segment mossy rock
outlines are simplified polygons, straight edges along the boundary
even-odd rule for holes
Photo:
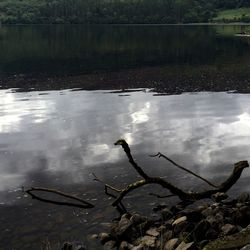
[[[250,244],[250,224],[249,226],[240,232],[232,235],[223,237],[211,242],[204,247],[203,250],[233,250],[239,248],[241,248],[248,244]]]

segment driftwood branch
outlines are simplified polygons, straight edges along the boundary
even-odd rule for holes
[[[90,203],[75,196],[68,194],[62,192],[57,190],[39,187],[32,187],[24,192],[26,192],[26,193],[32,197],[32,199],[34,199],[47,203],[59,205],[69,206],[73,207],[86,208],[93,208],[94,206],[94,205]],[[62,197],[76,201],[78,202],[68,202],[60,201],[44,198],[33,193],[38,192],[52,193]]]
[[[110,185],[106,183],[98,177],[97,177],[95,173],[93,173],[91,174],[95,177],[94,178],[93,180],[101,183],[104,185],[105,193],[107,195],[115,199],[117,199],[117,196],[112,193],[109,192],[109,190],[111,190],[117,193],[121,193],[123,190],[117,188]],[[117,209],[120,214],[123,214],[127,212],[126,208],[125,207],[122,202],[121,200],[116,206]]]
[[[93,173],[94,180],[103,184],[104,184],[106,194],[116,200],[111,204],[116,207],[120,213],[126,212],[126,209],[122,203],[123,198],[131,192],[143,186],[151,184],[155,184],[167,189],[170,193],[169,195],[163,196],[151,194],[159,198],[166,198],[170,197],[175,196],[179,197],[182,201],[192,201],[201,199],[206,198],[211,198],[212,195],[218,192],[226,192],[237,182],[241,175],[243,170],[249,166],[248,161],[241,161],[235,164],[233,171],[226,181],[225,181],[219,185],[215,185],[203,177],[181,166],[166,156],[160,153],[151,157],[162,157],[170,162],[177,167],[202,180],[214,188],[200,192],[187,192],[160,177],[149,176],[135,161],[131,153],[130,147],[125,140],[121,139],[116,142],[115,145],[121,145],[131,165],[143,179],[135,182],[122,189],[119,189],[108,184],[99,178]],[[39,187],[33,187],[25,191],[30,196],[34,199],[44,202],[58,205],[62,205],[74,207],[85,208],[93,208],[94,205],[73,195],[67,194],[57,190]],[[38,192],[51,193],[55,194],[60,197],[67,198],[76,202],[71,202],[55,200],[44,198],[36,194],[34,194]],[[112,190],[112,193],[108,192]]]
[[[199,175],[188,169],[178,164],[171,159],[165,155],[159,152],[155,155],[150,155],[150,157],[157,157],[161,158],[161,157],[165,159],[171,163],[175,166],[182,170],[187,172],[192,175],[200,179],[205,182],[209,185],[215,188],[217,188],[219,187],[215,185],[208,180]]]
[[[117,145],[121,145],[127,156],[131,164],[134,168],[140,175],[143,179],[127,186],[125,189],[123,189],[118,198],[113,202],[113,206],[117,206],[127,194],[143,186],[150,184],[155,184],[167,189],[174,195],[179,197],[182,200],[197,200],[207,198],[211,198],[212,195],[218,192],[226,192],[237,182],[240,177],[242,172],[245,168],[249,167],[248,161],[240,161],[234,165],[234,169],[232,173],[227,180],[220,185],[216,186],[212,184],[216,188],[208,190],[201,192],[187,192],[179,188],[167,181],[159,177],[152,177],[146,174],[137,164],[134,160],[130,150],[129,146],[125,140],[121,139],[114,144]],[[197,177],[204,180],[209,183],[206,179],[192,172]],[[179,165],[177,164],[179,168]]]

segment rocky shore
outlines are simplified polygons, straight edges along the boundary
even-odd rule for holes
[[[228,65],[225,67],[220,67],[209,65],[203,65],[189,66],[185,65],[175,66],[164,66],[141,68],[130,69],[111,72],[99,72],[87,74],[75,75],[55,76],[31,75],[19,74],[12,76],[0,76],[0,89],[5,89],[14,88],[18,91],[30,91],[39,90],[43,91],[68,89],[81,90],[118,90],[125,93],[127,89],[144,88],[148,88],[155,92],[159,93],[160,95],[179,94],[186,92],[215,91],[232,91],[242,93],[250,93],[250,73],[248,65],[237,64],[239,65]]]
[[[160,215],[157,219],[152,219],[136,213],[128,213],[123,215],[112,223],[110,231],[102,233],[95,237],[101,241],[105,250],[117,249],[122,250],[142,250],[146,249],[167,250],[175,249],[180,250],[195,250],[201,249],[205,250],[228,249],[235,249],[245,250],[250,249],[250,195],[247,193],[242,193],[238,198],[232,199],[228,198],[225,193],[218,193],[213,196],[213,200],[190,202],[182,202],[174,206],[159,205],[153,210]]]

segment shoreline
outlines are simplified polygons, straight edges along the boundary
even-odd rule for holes
[[[0,23],[0,28],[6,26],[45,26],[64,25],[74,25],[79,26],[77,25],[92,26],[141,26],[204,26],[214,26],[219,25],[224,26],[229,25],[233,26],[238,25],[246,25],[246,26],[250,25],[250,22],[220,22],[216,21],[218,22],[211,22],[191,23],[28,23],[30,24],[24,23]]]
[[[148,88],[160,94],[180,94],[184,92],[202,92],[204,91],[246,93],[250,93],[250,71],[247,65],[244,69],[240,64],[236,68],[235,65],[226,65],[222,67],[214,65],[199,65],[197,66],[183,65],[177,66],[166,66],[150,67],[130,69],[124,69],[119,71],[107,72],[98,72],[86,74],[58,76],[48,77],[50,76],[42,76],[26,75],[22,74],[0,78],[0,89],[16,89],[17,92],[28,91],[34,91],[38,90],[43,91],[68,89],[91,90],[122,90],[140,88]]]
[[[176,249],[181,250],[217,250],[222,249],[227,250],[238,249],[242,250],[249,249],[250,245],[250,210],[249,206],[250,202],[250,197],[248,193],[242,193],[235,199],[231,199],[224,193],[217,193],[212,200],[207,201],[201,200],[191,203],[181,202],[174,206],[170,207],[167,205],[159,205],[153,209],[160,214],[159,218],[154,220],[136,213],[131,214],[129,213],[123,215],[112,223],[109,232],[105,232],[98,235],[93,235],[92,238],[100,240],[106,250],[116,249],[123,250],[163,249],[168,250]]]

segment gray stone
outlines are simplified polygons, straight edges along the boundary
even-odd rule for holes
[[[171,240],[173,236],[173,232],[174,231],[170,230],[168,231],[163,234],[163,238],[164,242],[166,242],[170,240],[170,238]]]
[[[98,235],[97,234],[93,234],[87,237],[91,240],[95,240],[98,239]]]
[[[183,222],[186,221],[187,221],[187,217],[185,216],[183,216],[175,220],[172,224],[173,226],[178,225],[178,224]]]
[[[173,238],[175,239],[172,239],[166,242],[166,244],[164,246],[164,250],[173,250],[177,247],[179,240],[178,238]]]
[[[101,243],[104,244],[108,241],[109,241],[111,237],[110,234],[106,233],[100,233],[99,236]]]
[[[119,250],[131,250],[134,246],[131,244],[125,241],[121,242],[121,243],[119,247]]]
[[[190,227],[191,229],[191,224],[187,221],[182,221],[175,225],[173,230],[175,235],[181,234],[180,233],[185,231],[189,231]]]
[[[223,235],[229,235],[234,233],[237,232],[237,227],[233,225],[229,224],[226,224],[222,226],[221,230]]]
[[[177,250],[189,250],[194,249],[194,242],[189,243],[181,242],[176,249]]]
[[[239,250],[250,250],[250,245],[247,245],[245,246]]]
[[[144,216],[142,216],[138,214],[133,214],[135,215],[132,215],[130,219],[131,223],[135,225],[140,224],[148,220],[148,218]]]
[[[115,247],[116,243],[115,241],[109,241],[104,244],[104,248],[102,249],[107,250],[111,250],[117,248]]]
[[[209,222],[207,220],[203,220],[199,222],[195,227],[193,232],[193,236],[195,240],[195,241],[199,242],[205,239],[205,235],[207,231],[211,226]]]
[[[228,198],[228,195],[226,193],[220,192],[215,193],[217,194],[212,195],[212,198],[217,202],[219,202]]]
[[[244,192],[240,194],[237,199],[239,201],[237,202],[244,203],[250,200],[250,195],[246,192]]]
[[[204,247],[203,250],[210,250],[221,249],[228,250],[241,248],[249,244],[250,244],[250,226],[249,226],[240,232],[229,236],[225,236],[216,240],[211,242]]]
[[[206,217],[211,216],[213,216],[215,214],[214,210],[210,207],[206,208],[206,209],[202,211],[202,215]]]
[[[120,236],[126,233],[126,232],[133,224],[126,214],[122,216],[120,221],[118,223],[117,227],[115,228],[115,232],[117,236]]]
[[[216,213],[214,217],[218,224],[225,222],[224,221],[224,217],[223,213],[219,212],[221,213]]]
[[[215,216],[211,215],[213,216],[209,216],[206,218],[206,222],[207,221],[210,223],[211,227],[215,228],[222,222],[217,220],[216,221]]]
[[[161,233],[161,234],[165,232],[166,232],[167,228],[166,230],[166,226],[162,225],[161,226],[157,228],[157,231]]]
[[[145,245],[141,244],[137,246],[135,246],[130,250],[144,250],[144,246]]]
[[[147,235],[156,237],[160,235],[159,231],[155,228],[152,228],[146,231],[146,233]]]
[[[140,239],[141,244],[147,247],[149,247],[154,248],[156,243],[156,238],[152,236],[145,236]]]

